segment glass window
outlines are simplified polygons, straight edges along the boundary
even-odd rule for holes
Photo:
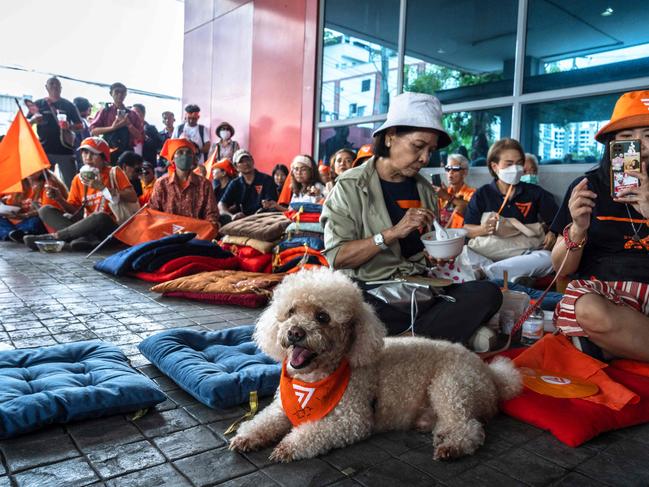
[[[383,122],[378,122],[374,123],[366,123],[333,128],[321,128],[319,132],[320,140],[320,145],[317,160],[328,163],[329,158],[338,150],[342,148],[350,148],[356,151],[363,145],[368,144],[372,144],[373,141],[372,134],[375,129],[381,126]]]
[[[325,6],[323,49],[321,111],[321,122],[387,113],[390,96],[396,96],[398,60],[397,50],[399,17],[399,0],[359,0],[352,2],[340,0],[327,0]]]
[[[453,141],[449,147],[442,150],[440,157],[440,164],[445,164],[447,154],[454,153],[460,153],[469,159],[471,167],[486,166],[486,158],[489,147],[498,139],[509,136],[511,131],[511,107],[503,107],[488,110],[446,113],[444,117],[444,124]]]
[[[420,0],[408,0],[404,68],[404,90],[436,94],[443,103],[449,103],[512,95],[513,83],[518,0],[466,0],[459,2]]]
[[[534,153],[542,164],[596,163],[603,153],[603,145],[595,141],[594,137],[600,128],[608,122],[616,101],[622,93],[604,95],[525,105],[523,111],[521,141],[526,151]]]
[[[533,92],[649,76],[649,31],[646,27],[648,18],[647,2],[638,0],[573,0],[569,2],[560,2],[545,0],[530,0],[528,10],[524,92]]]

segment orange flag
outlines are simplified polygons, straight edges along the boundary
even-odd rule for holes
[[[292,181],[291,174],[289,174],[286,179],[282,188],[281,193],[277,196],[279,196],[278,201],[279,205],[288,206],[291,200],[292,196],[292,186],[291,188]]]
[[[133,219],[122,228],[114,234],[114,237],[127,244],[132,246],[149,241],[159,239],[174,234],[188,232],[196,233],[198,239],[209,240],[213,239],[216,234],[216,229],[210,222],[183,216],[175,215],[146,208],[139,212]]]
[[[4,139],[0,143],[0,193],[17,192],[22,191],[21,180],[37,172],[50,167],[48,159],[38,139],[21,110],[18,110],[17,114],[9,128]]]
[[[206,171],[206,175],[205,177],[211,182],[214,180],[213,175],[214,163],[215,165],[217,161],[216,159],[218,151],[219,150],[214,150],[212,154],[209,159],[205,162],[204,166]]]

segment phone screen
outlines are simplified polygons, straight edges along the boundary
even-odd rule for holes
[[[634,188],[639,186],[639,182],[638,178],[628,175],[627,171],[641,171],[641,165],[640,163],[641,157],[640,149],[641,145],[639,140],[615,140],[610,143],[610,157],[611,161],[610,172],[611,194],[613,197],[617,197],[621,191],[625,189]]]
[[[441,176],[438,174],[433,174],[431,177],[431,181],[434,186],[441,186],[442,184],[441,180]]]

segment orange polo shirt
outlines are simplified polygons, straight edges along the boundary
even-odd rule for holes
[[[101,211],[106,213],[114,219],[115,218],[109,207],[108,202],[103,196],[102,192],[89,186],[85,186],[82,182],[78,174],[76,174],[72,182],[70,192],[67,199],[68,203],[80,208],[83,203],[85,193],[86,199],[84,218],[97,211]],[[116,175],[117,189],[121,191],[133,187],[125,174],[120,168],[116,168]],[[110,173],[111,167],[104,167],[101,171],[100,175],[102,182],[106,187],[111,188],[110,179]]]
[[[156,180],[157,179],[153,179],[150,184],[142,184],[142,194],[139,198],[139,202],[141,206],[149,202]]]
[[[447,190],[450,195],[462,199],[468,203],[475,192],[477,190],[464,184],[456,194],[452,186],[448,186]],[[448,213],[448,218],[450,218],[450,222],[447,227],[450,228],[464,228],[464,216],[453,210],[446,210]],[[442,214],[452,198],[448,200],[439,197],[439,207]]]

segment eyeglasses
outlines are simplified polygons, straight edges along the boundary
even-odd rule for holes
[[[298,172],[309,172],[310,170],[310,168],[303,166],[299,166],[294,168],[293,167],[292,171],[297,173]]]
[[[445,166],[445,171],[448,172],[452,171],[454,172],[458,172],[463,170],[463,168],[458,166]]]

